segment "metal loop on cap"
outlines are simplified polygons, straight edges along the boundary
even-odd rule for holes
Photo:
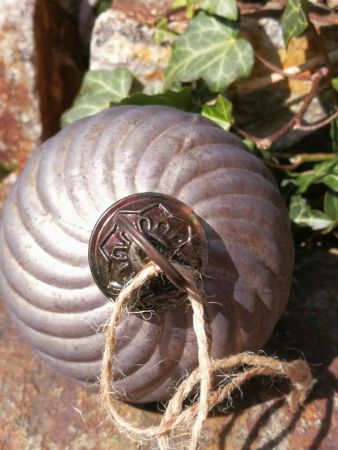
[[[132,239],[135,243],[165,274],[168,278],[180,291],[187,292],[188,285],[187,281],[167,259],[148,241],[144,235],[140,232],[121,214],[117,214],[114,220],[115,224]]]

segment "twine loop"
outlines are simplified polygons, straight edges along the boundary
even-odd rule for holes
[[[170,448],[170,438],[174,431],[181,427],[191,429],[191,438],[189,444],[189,450],[197,450],[202,432],[203,424],[210,409],[230,397],[232,392],[253,377],[265,375],[275,375],[291,380],[291,392],[288,397],[289,404],[294,412],[303,403],[312,385],[312,377],[308,364],[302,360],[296,360],[289,363],[277,359],[250,353],[242,353],[217,360],[211,360],[208,350],[208,343],[203,312],[203,295],[196,279],[196,274],[189,268],[173,263],[176,269],[186,280],[188,298],[191,304],[193,315],[193,327],[196,335],[198,347],[198,366],[179,386],[168,404],[164,415],[159,425],[146,428],[139,427],[124,419],[119,412],[119,397],[114,391],[113,370],[114,352],[116,345],[116,331],[124,311],[130,311],[132,303],[136,299],[139,287],[151,277],[158,276],[162,271],[155,263],[150,263],[126,284],[116,301],[113,313],[107,324],[107,336],[102,365],[101,378],[101,397],[108,410],[108,414],[122,432],[126,433],[129,437],[139,439],[157,439],[160,450],[166,450]],[[183,409],[183,401],[199,386],[199,396],[195,403]],[[214,389],[213,379],[215,375],[221,376],[221,381]]]

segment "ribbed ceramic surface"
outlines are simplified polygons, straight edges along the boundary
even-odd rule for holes
[[[175,197],[191,207],[203,221],[209,242],[209,263],[204,285],[207,296],[205,311],[210,333],[210,351],[214,359],[246,350],[258,350],[266,342],[288,299],[293,259],[293,245],[289,227],[287,211],[272,176],[265,166],[249,152],[241,141],[201,116],[161,106],[123,106],[110,109],[72,124],[41,146],[32,157],[8,197],[1,226],[0,243],[0,288],[16,326],[44,360],[76,382],[92,389],[99,373],[105,336],[100,327],[110,316],[113,306],[101,293],[92,278],[88,263],[88,243],[93,226],[106,208],[123,197],[140,192],[158,192]],[[133,313],[118,329],[117,366],[117,385],[127,393],[129,401],[140,402],[168,399],[174,383],[197,365],[197,351],[190,309],[184,305],[178,308],[162,312],[149,318]]]

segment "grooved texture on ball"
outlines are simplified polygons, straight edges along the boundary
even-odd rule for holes
[[[75,122],[40,147],[30,160],[8,197],[0,230],[0,289],[18,329],[46,362],[79,384],[93,390],[98,389],[94,382],[99,374],[105,335],[100,327],[108,320],[114,306],[100,291],[93,281],[88,263],[88,244],[91,232],[100,215],[114,202],[133,193],[157,192],[175,197],[192,208],[202,220],[209,241],[209,262],[204,284],[206,294],[205,311],[210,341],[210,352],[213,359],[248,350],[257,352],[266,342],[288,299],[294,254],[287,211],[273,178],[267,168],[249,152],[241,141],[201,116],[162,106],[120,106]],[[168,399],[173,392],[173,384],[193,370],[198,362],[196,341],[192,326],[191,309],[184,305],[175,309],[161,312],[149,318],[136,314],[129,315],[119,327],[117,344],[116,385],[130,401],[143,402]]]

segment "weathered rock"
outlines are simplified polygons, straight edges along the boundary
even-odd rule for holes
[[[57,0],[0,0],[0,163],[14,163],[19,171],[23,168],[30,155],[42,141],[56,133],[60,128],[60,117],[63,111],[70,106],[79,88],[85,66],[76,24],[70,18]],[[0,180],[0,205],[16,177],[11,175],[4,180]]]
[[[0,162],[15,162],[21,169],[27,160],[29,155],[35,148],[40,138],[42,129],[40,116],[39,101],[36,78],[37,74],[36,60],[37,56],[34,41],[34,17],[35,0],[1,0],[0,5],[1,10],[0,19]]]
[[[126,2],[118,1],[114,4],[114,8],[107,11],[99,16],[96,21],[91,41],[91,57],[90,66],[91,70],[102,69],[114,69],[118,67],[124,67],[129,70],[144,84],[157,80],[163,80],[163,73],[170,60],[171,50],[170,46],[153,44],[152,37],[155,20],[171,2],[167,1],[151,2],[132,1]]]

